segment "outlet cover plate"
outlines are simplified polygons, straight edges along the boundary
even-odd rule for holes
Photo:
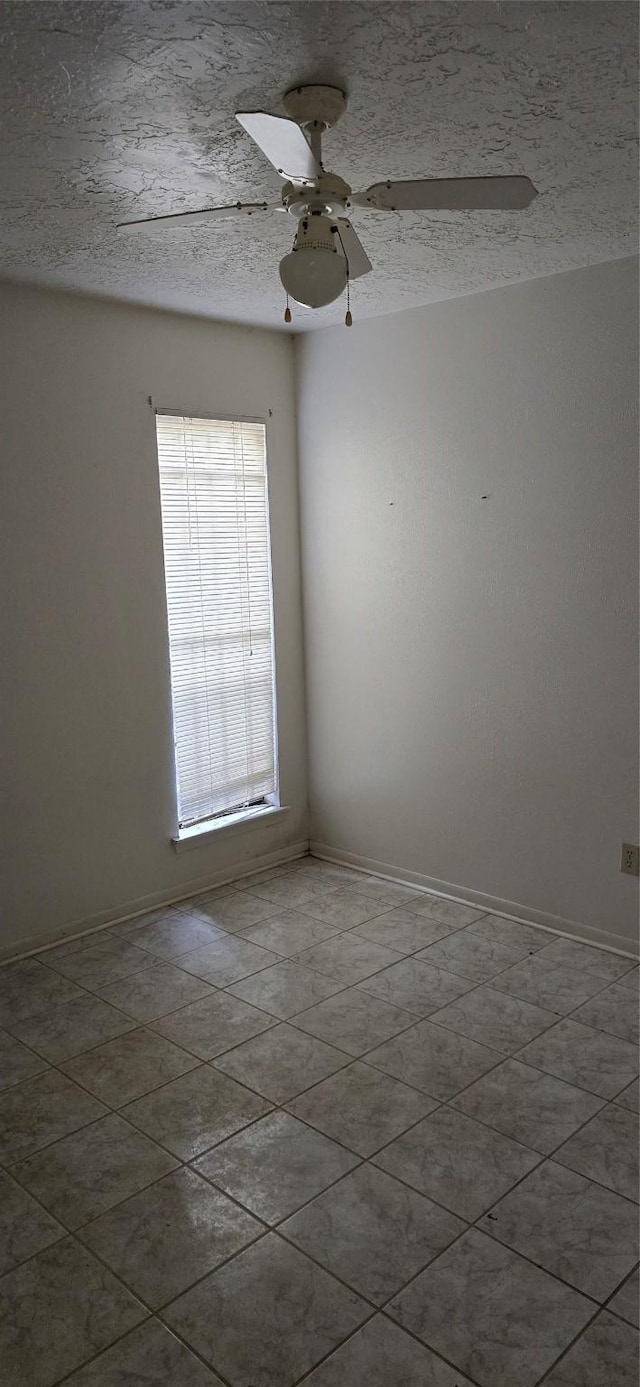
[[[620,870],[624,873],[629,874],[636,877],[640,876],[640,846],[634,845],[622,843],[621,865]]]

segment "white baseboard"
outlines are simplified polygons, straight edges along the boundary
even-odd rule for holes
[[[253,858],[250,862],[244,861],[181,884],[176,893],[156,892],[71,923],[61,930],[60,926],[31,938],[27,950],[16,943],[0,946],[0,964],[28,957],[40,950],[79,936],[94,934],[114,924],[123,922],[164,906],[174,905],[197,893],[245,878],[266,869],[292,861],[306,854],[309,850],[308,840],[303,840],[284,848]]]
[[[597,929],[516,903],[435,879],[423,874],[406,870],[312,840],[308,848],[312,855],[338,864],[350,866],[376,876],[465,904],[483,906],[488,912],[522,923],[535,924],[555,934],[598,945],[610,951],[634,958],[638,956],[633,947],[634,942],[625,936]]]
[[[14,943],[0,947],[0,964],[31,956],[40,950],[82,935],[92,935],[106,928],[163,906],[174,905],[201,891],[243,879],[263,870],[292,861],[309,852],[322,859],[353,867],[366,873],[466,904],[478,904],[490,912],[519,922],[536,924],[554,934],[589,942],[633,958],[637,957],[630,940],[623,936],[603,931],[541,911],[445,882],[314,841],[303,840],[287,847],[235,865],[182,884],[176,894],[154,893],[74,922],[61,931],[59,927],[31,938],[27,950]]]

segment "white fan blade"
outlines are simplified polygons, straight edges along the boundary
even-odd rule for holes
[[[382,210],[517,210],[527,207],[537,195],[537,190],[527,176],[484,177],[423,180],[378,183],[361,193],[351,195],[351,202],[361,206]]]
[[[300,126],[290,119],[259,112],[236,114],[236,118],[266,156],[281,176],[296,182],[313,182],[322,171]]]
[[[269,204],[265,203],[243,204],[239,202],[230,206],[203,209],[191,212],[171,214],[154,218],[138,220],[119,224],[116,230],[122,234],[140,231],[153,231],[173,226],[193,227],[203,222],[228,218],[257,215],[262,213],[287,210],[280,204]]]
[[[348,263],[349,277],[352,280],[365,274],[372,270],[372,265],[350,221],[340,218],[337,223],[344,252]]]

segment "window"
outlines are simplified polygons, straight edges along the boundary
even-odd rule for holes
[[[265,425],[259,422],[190,417],[162,411],[156,414],[168,620],[179,826],[182,830],[261,804],[277,802],[273,630],[267,486]]]

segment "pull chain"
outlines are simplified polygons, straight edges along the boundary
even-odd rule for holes
[[[348,328],[352,326],[353,321],[350,309],[350,283],[349,262],[340,230],[339,226],[337,223],[332,229],[337,235],[340,242],[346,265],[346,283],[347,309],[345,317],[345,324]]]
[[[289,295],[287,291],[286,298],[286,306],[284,314],[284,322],[287,324],[291,323],[292,317],[289,305]]]

